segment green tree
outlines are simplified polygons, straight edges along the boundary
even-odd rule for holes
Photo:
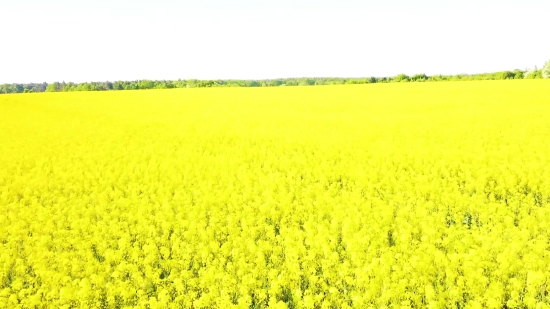
[[[406,82],[410,81],[409,75],[408,77],[406,74],[398,74],[398,75],[394,77],[392,81],[395,82]]]
[[[541,73],[543,78],[550,78],[550,59],[544,66]]]
[[[45,90],[47,92],[57,92],[59,87],[59,83],[57,82],[53,82],[55,83],[48,84]]]
[[[527,73],[525,77],[527,79],[538,79],[543,78],[542,74],[542,70],[538,70],[536,69]]]
[[[306,78],[304,78],[299,80],[298,85],[303,86],[310,86],[315,84],[315,81],[312,79]]]
[[[429,77],[425,74],[424,73],[420,74],[416,74],[411,77],[410,80],[416,82],[423,82],[427,80],[428,78]]]
[[[514,79],[516,75],[513,72],[509,71],[505,71],[503,72],[499,72],[494,74],[495,76],[496,74],[495,79],[503,80],[501,79]]]
[[[524,72],[518,69],[517,69],[515,70],[514,71],[514,79],[523,79],[524,77]]]
[[[155,87],[155,83],[153,81],[147,80],[142,80],[138,82],[138,89],[153,89]]]

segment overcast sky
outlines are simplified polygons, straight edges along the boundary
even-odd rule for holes
[[[421,73],[434,74],[478,73],[541,66],[550,59],[549,23],[550,0],[378,0],[236,0],[232,1],[210,0],[98,0],[90,1],[68,0],[0,0],[0,83],[71,81],[78,82],[91,81],[151,79],[253,79],[287,77],[358,77]]]

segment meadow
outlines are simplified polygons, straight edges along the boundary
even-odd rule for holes
[[[550,308],[550,83],[546,80],[516,80],[433,83],[405,83],[304,87],[183,89],[95,92],[0,95],[0,308],[443,308]]]

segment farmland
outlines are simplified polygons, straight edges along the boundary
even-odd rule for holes
[[[550,83],[546,80],[514,80],[435,83],[405,83],[303,87],[182,89],[129,91],[21,94],[0,95],[0,308],[386,308],[550,308]]]

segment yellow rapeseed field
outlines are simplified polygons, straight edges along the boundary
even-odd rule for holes
[[[26,94],[0,96],[0,308],[448,308],[550,308],[550,83],[546,80],[497,81],[260,88],[229,88]]]

